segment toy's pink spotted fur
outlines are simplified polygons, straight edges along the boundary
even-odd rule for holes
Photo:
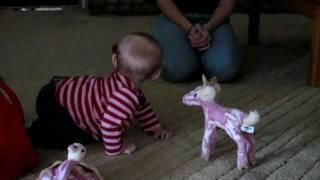
[[[259,114],[255,111],[253,111],[248,114],[241,111],[237,109],[224,107],[218,104],[215,100],[216,93],[220,92],[220,85],[217,83],[215,78],[208,81],[203,75],[203,86],[200,86],[195,89],[187,94],[183,98],[183,103],[187,105],[194,106],[201,106],[203,109],[205,117],[205,130],[202,143],[202,152],[201,157],[206,160],[209,160],[211,154],[212,154],[215,147],[215,142],[217,131],[217,127],[224,129],[229,136],[234,140],[237,145],[238,149],[237,154],[237,165],[238,169],[245,169],[249,167],[249,165],[253,166],[256,164],[255,151],[255,140],[253,134],[248,133],[240,131],[243,124],[251,126],[255,124],[259,121]]]

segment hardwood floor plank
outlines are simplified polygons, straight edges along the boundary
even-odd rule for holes
[[[298,153],[294,156],[283,163],[282,162],[281,167],[280,167],[266,178],[267,180],[287,178],[288,179],[297,180],[307,172],[308,170],[312,168],[315,163],[320,160],[320,153],[319,155],[320,149],[320,138],[315,138],[311,143],[306,146]],[[295,172],[293,174],[292,171],[294,168]]]
[[[267,117],[262,117],[265,119],[267,118],[269,119],[268,121],[266,120],[262,121],[260,126],[259,126],[257,131],[258,133],[257,135],[261,134],[262,132],[259,131],[260,128],[267,129],[263,126],[268,126],[264,124],[270,123],[268,124],[273,124],[273,120],[272,119],[276,120],[277,118],[281,118],[281,116],[285,116],[286,114],[290,112],[291,108],[298,108],[301,106],[301,102],[304,102],[305,100],[306,99],[314,97],[314,94],[318,91],[316,90],[312,93],[308,92],[302,97],[298,97],[294,98],[292,102],[290,101],[285,103],[285,107],[289,107],[287,109],[283,110],[279,109],[275,111],[280,111],[278,114],[277,112],[267,115]],[[194,148],[198,150],[197,158],[200,158],[198,157],[200,154],[200,148],[201,136],[199,136],[198,144],[195,144]],[[227,144],[226,143],[230,144],[231,141],[223,142],[219,141],[221,139],[218,139],[218,145],[222,147]],[[159,173],[158,172],[158,171],[154,172],[147,173],[151,175],[144,177],[145,178],[149,178],[155,174]],[[198,166],[199,168],[198,164],[191,162],[189,163],[188,161],[188,164],[194,164],[193,168],[197,169]],[[228,139],[224,133],[222,131],[223,136],[220,134],[219,133],[218,138],[220,137],[225,137],[223,138]],[[168,169],[168,172],[172,171],[172,167],[171,169]],[[193,157],[189,157],[189,161],[191,158],[193,161]],[[183,164],[187,162],[185,162],[180,163]],[[268,118],[269,115],[270,118]],[[222,145],[219,144],[222,143]],[[165,174],[160,174],[163,175]]]

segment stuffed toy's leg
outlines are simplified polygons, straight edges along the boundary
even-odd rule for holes
[[[255,149],[255,139],[253,134],[248,133],[244,133],[244,137],[248,140],[249,144],[248,148],[247,146],[248,158],[250,165],[255,166],[256,164]]]
[[[207,123],[206,125],[204,134],[202,142],[202,151],[201,156],[204,160],[208,161],[210,159],[210,155],[212,154],[215,147],[216,141],[216,137],[217,131],[215,126],[211,123]]]
[[[238,148],[237,153],[237,168],[241,170],[242,169],[247,169],[249,166],[247,155],[248,154],[247,150],[247,146],[248,148],[250,144],[248,141],[243,135],[240,129],[236,128],[232,128],[226,129],[226,131],[230,137],[234,140],[237,145]]]

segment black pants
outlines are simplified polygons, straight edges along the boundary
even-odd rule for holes
[[[67,111],[60,106],[55,97],[56,81],[62,78],[58,77],[54,77],[50,82],[41,89],[38,95],[36,102],[36,111],[39,118],[32,125],[29,130],[30,135],[34,146],[38,147],[49,148],[66,149],[68,145],[76,142],[84,144],[88,144],[94,140],[91,135],[79,128],[75,123],[72,118]]]

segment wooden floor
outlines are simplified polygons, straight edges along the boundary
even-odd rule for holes
[[[203,115],[200,109],[184,106],[181,102],[182,95],[201,82],[185,84],[170,84],[161,80],[147,86],[147,95],[153,97],[151,101],[158,113],[164,125],[175,133],[175,137],[171,140],[160,142],[156,142],[135,129],[130,130],[125,137],[128,141],[135,142],[138,147],[138,151],[130,156],[106,157],[103,153],[102,145],[98,144],[88,146],[88,154],[86,161],[97,167],[105,179],[193,179],[251,179],[320,179],[320,130],[320,108],[320,89],[305,86],[306,79],[307,61],[298,59],[285,60],[263,61],[255,65],[257,71],[248,73],[239,82],[222,86],[222,91],[218,98],[223,105],[241,108],[245,110],[256,109],[262,114],[262,121],[258,124],[256,133],[257,143],[257,153],[258,165],[254,168],[244,171],[239,171],[236,167],[236,146],[222,130],[218,134],[218,142],[216,151],[208,163],[199,158],[203,129]],[[64,159],[65,152],[51,151],[42,151],[41,156],[44,162],[40,167],[45,167],[57,159]]]
[[[309,44],[306,29],[300,32],[300,25],[307,25],[306,20],[294,16],[289,24],[291,16],[263,16],[262,18],[267,27],[276,31],[261,30],[264,44],[259,47],[248,48],[241,40],[244,59],[244,73],[241,79],[235,83],[222,85],[222,92],[218,95],[220,103],[226,106],[239,108],[245,110],[257,109],[263,117],[257,128],[256,135],[257,143],[256,152],[258,165],[254,168],[240,172],[236,167],[236,145],[229,139],[224,131],[219,131],[216,151],[208,163],[200,158],[200,151],[204,122],[203,114],[200,108],[184,106],[181,102],[182,96],[201,82],[201,81],[182,84],[173,84],[160,80],[148,83],[146,87],[146,94],[161,120],[163,126],[173,131],[175,135],[171,140],[160,142],[155,141],[141,132],[138,128],[132,127],[125,135],[125,141],[136,143],[138,150],[133,154],[128,156],[108,157],[104,156],[102,144],[98,143],[87,146],[86,162],[98,168],[103,177],[107,180],[128,180],[139,179],[143,180],[158,179],[197,179],[202,180],[223,179],[227,180],[236,179],[255,180],[266,179],[315,180],[320,178],[320,89],[313,88],[306,85]],[[74,15],[30,14],[23,15],[7,13],[2,17],[6,23],[4,27],[23,27],[27,29],[29,36],[22,36],[19,31],[8,31],[0,28],[2,34],[7,35],[0,47],[5,49],[0,59],[20,59],[21,53],[13,53],[17,44],[22,48],[30,48],[25,42],[32,43],[36,39],[45,43],[51,42],[50,47],[41,47],[43,51],[38,51],[39,46],[33,47],[25,57],[32,57],[26,66],[33,66],[30,76],[24,77],[25,68],[15,73],[7,70],[10,64],[12,69],[17,64],[8,61],[7,68],[1,69],[8,82],[16,88],[26,107],[33,108],[33,102],[29,102],[36,94],[36,89],[54,74],[68,70],[68,74],[86,73],[90,71],[100,74],[105,70],[97,65],[102,61],[100,55],[106,50],[101,45],[102,30],[108,31],[108,23],[116,22],[110,18],[97,18]],[[66,156],[66,151],[38,149],[41,160],[41,165],[21,179],[35,179],[40,171],[57,160],[64,160]],[[235,16],[237,21],[233,21],[240,39],[245,39],[242,22],[246,22],[246,16]],[[35,17],[41,25],[41,31],[45,30],[47,34],[41,34],[25,21],[32,23]],[[88,44],[83,43],[67,44],[73,40],[88,42],[87,36],[80,35],[89,30],[92,36]],[[70,22],[75,29],[70,28],[66,31],[58,31],[57,27],[67,28]],[[30,77],[36,83],[29,86],[23,81]],[[148,22],[154,18],[136,17],[141,22]],[[49,16],[55,23],[49,25],[43,16]],[[42,69],[38,66],[42,60],[51,65],[42,65],[48,69]],[[59,44],[52,37],[57,34],[63,43]],[[131,20],[123,19],[117,23],[130,24]],[[84,44],[94,48],[84,52]],[[282,25],[286,27],[283,31],[277,31],[277,27]],[[117,37],[126,33],[123,27]],[[130,29],[135,30],[145,27],[139,26]],[[48,57],[46,53],[38,55],[43,52],[52,52]],[[8,38],[15,37],[26,38],[27,41],[16,38]],[[85,61],[89,56],[94,57],[89,61]],[[56,63],[56,57],[63,59]],[[279,17],[286,23],[278,22]],[[61,25],[65,19],[69,21]],[[64,51],[65,46],[70,51]],[[118,28],[124,26],[116,25]]]

